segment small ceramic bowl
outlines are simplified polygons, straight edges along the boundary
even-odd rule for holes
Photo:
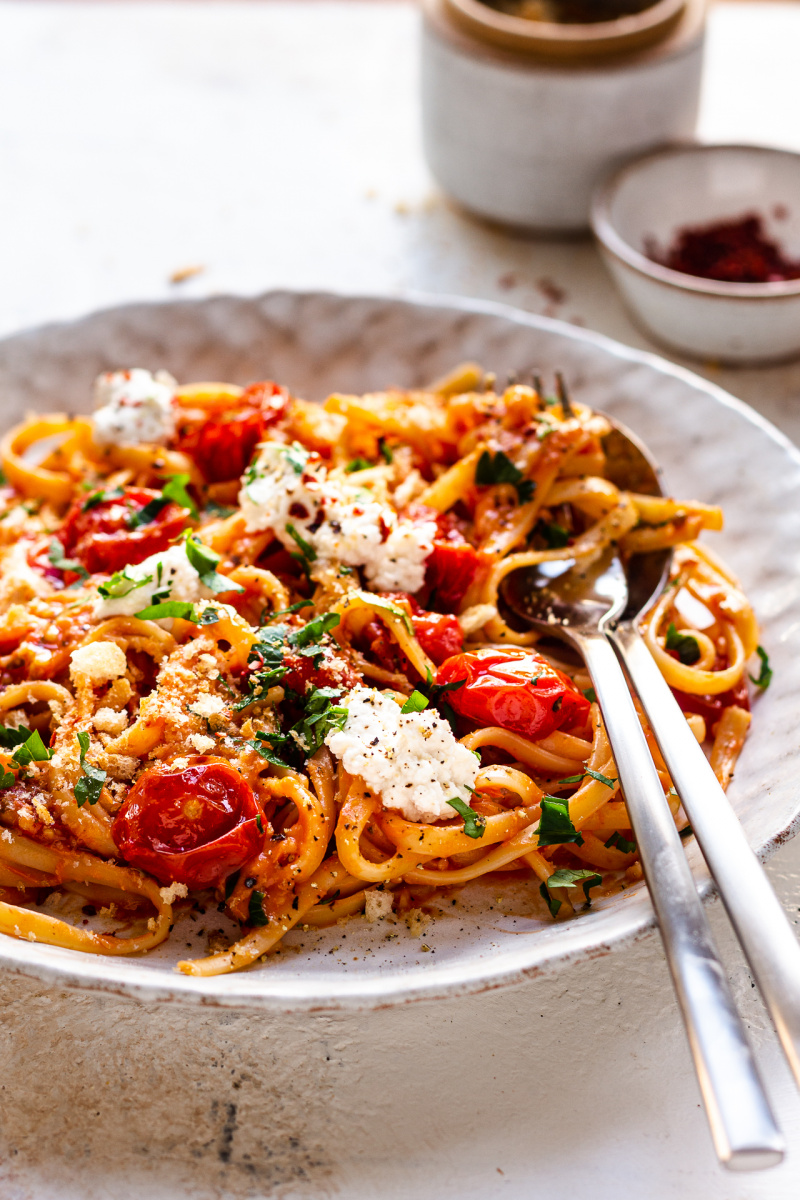
[[[763,283],[729,283],[701,278],[667,268],[647,257],[646,247],[654,243],[662,253],[671,245],[678,230],[756,213],[761,216],[766,234],[777,242],[788,259],[800,260],[800,154],[765,147],[726,145],[678,145],[657,149],[616,169],[595,192],[592,208],[592,225],[604,259],[631,313],[657,341],[688,356],[734,364],[776,362],[800,356],[800,280]]]

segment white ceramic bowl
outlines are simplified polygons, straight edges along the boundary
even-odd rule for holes
[[[664,250],[681,227],[702,225],[755,212],[762,216],[767,233],[776,239],[789,258],[800,258],[800,154],[765,147],[725,145],[665,146],[616,169],[596,191],[592,208],[592,225],[605,260],[633,317],[658,341],[689,356],[734,364],[778,361],[800,356],[800,280],[770,283],[736,284],[703,279],[666,268],[648,258],[643,250],[651,238]]]
[[[446,298],[409,300],[279,292],[260,297],[219,296],[204,300],[132,305],[0,339],[2,430],[31,410],[88,411],[95,374],[125,364],[167,368],[181,380],[277,378],[308,399],[321,399],[335,388],[346,392],[376,390],[390,383],[414,387],[438,377],[459,361],[476,359],[505,377],[562,369],[575,397],[609,412],[642,436],[664,468],[671,491],[724,507],[727,526],[712,542],[741,578],[762,622],[761,641],[773,657],[775,676],[768,691],[755,702],[753,726],[729,793],[752,847],[765,857],[795,831],[799,823],[797,697],[800,692],[800,452],[744,404],[682,369],[575,327],[501,306]],[[232,975],[203,979],[174,973],[174,963],[186,955],[186,942],[204,952],[204,927],[179,914],[173,938],[143,958],[108,958],[0,935],[0,971],[28,974],[51,983],[210,1006],[312,1011],[377,1007],[483,990],[607,952],[644,934],[654,919],[644,884],[598,901],[575,918],[552,921],[531,904],[529,882],[474,882],[425,929],[426,954],[402,922],[387,932],[359,918],[321,931],[290,931],[283,951],[267,964]],[[701,892],[708,895],[709,880],[693,838],[685,848]]]

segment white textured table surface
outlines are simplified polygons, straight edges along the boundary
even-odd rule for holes
[[[276,1017],[155,1007],[51,990],[14,978],[0,982],[0,1193],[4,1200],[155,1200],[333,1196],[477,1200],[586,1192],[603,1199],[634,1190],[652,1200],[701,1196],[710,1200],[794,1200],[800,1190],[800,1104],[762,1008],[717,906],[711,916],[791,1150],[785,1166],[764,1175],[731,1177],[716,1167],[657,938],[525,986],[458,1002],[350,1017]],[[650,343],[629,324],[589,242],[550,244],[509,239],[460,216],[433,189],[420,156],[415,93],[415,11],[401,3],[27,3],[0,3],[0,334],[125,300],[290,287],[402,292],[416,289],[497,298],[581,323],[640,347]],[[800,6],[760,3],[719,6],[713,14],[701,132],[708,139],[765,141],[800,149]],[[800,364],[766,371],[705,371],[800,440]],[[789,845],[772,861],[769,871],[790,912],[800,914],[800,846]],[[168,283],[170,273],[195,264],[206,270],[180,286]]]

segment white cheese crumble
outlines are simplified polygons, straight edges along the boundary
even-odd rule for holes
[[[374,689],[358,686],[341,702],[349,709],[344,729],[329,731],[325,743],[351,775],[361,777],[370,791],[379,795],[385,807],[397,810],[408,820],[425,822],[453,819],[456,811],[446,802],[456,797],[468,803],[479,768],[478,758],[456,740],[447,721],[434,710],[405,714],[394,700]]]
[[[198,573],[188,560],[184,541],[161,553],[152,555],[140,563],[126,568],[124,578],[115,585],[115,590],[120,594],[106,598],[99,598],[95,605],[93,615],[97,619],[118,615],[132,615],[154,604],[154,593],[159,592],[158,601],[175,601],[194,602],[211,598],[216,594],[202,584]]]
[[[95,685],[103,683],[125,674],[127,667],[126,653],[113,641],[95,641],[78,648],[71,654],[70,675],[74,682],[84,679]]]
[[[154,376],[147,370],[136,368],[125,371],[107,372],[97,377],[94,387],[95,411],[93,415],[94,437],[99,444],[131,445],[141,443],[164,445],[175,434],[175,391],[178,383],[167,373],[159,370]]]
[[[333,477],[318,457],[298,447],[273,442],[263,445],[259,456],[243,478],[239,499],[249,532],[271,529],[278,540],[294,554],[303,550],[291,529],[314,551],[311,575],[333,563],[365,568],[366,577],[376,590],[416,592],[423,586],[426,560],[431,553],[437,530],[435,521],[413,521],[399,517],[390,506],[379,503],[365,487]]]

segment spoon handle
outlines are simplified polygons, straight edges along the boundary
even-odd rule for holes
[[[678,794],[775,1025],[794,1076],[800,1084],[800,945],[761,865],[750,848],[742,828],[706,758],[641,636],[631,624],[623,623],[611,635],[634,684]]]
[[[717,1155],[724,1166],[739,1170],[753,1170],[775,1165],[783,1158],[784,1145],[762,1086],[744,1028],[736,1010],[682,846],[621,667],[611,643],[603,633],[591,631],[575,637],[584,656],[602,712],[671,973],[683,1017]]]

